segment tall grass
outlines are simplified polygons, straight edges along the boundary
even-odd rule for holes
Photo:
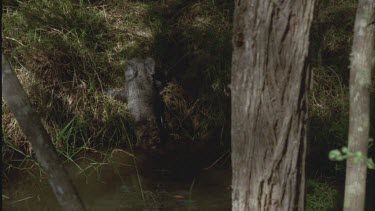
[[[332,185],[327,182],[321,182],[312,180],[308,180],[307,183],[307,197],[306,210],[309,211],[325,211],[338,210],[338,196],[339,198],[338,192]]]
[[[12,63],[20,79],[28,93],[35,108],[42,118],[57,147],[67,158],[77,154],[77,147],[114,147],[128,144],[121,141],[124,134],[131,133],[132,121],[125,105],[103,95],[103,90],[109,87],[121,87],[124,80],[123,73],[124,63],[128,56],[138,56],[142,50],[138,46],[150,39],[144,37],[132,38],[137,32],[132,29],[133,25],[142,24],[139,19],[123,17],[117,18],[119,11],[114,9],[107,9],[107,5],[103,5],[84,1],[77,3],[68,0],[56,1],[35,0],[37,1],[19,1],[17,6],[4,5],[3,26],[3,45],[4,53],[11,58]],[[4,134],[17,145],[21,145],[26,142],[12,115],[3,102],[3,124]],[[138,11],[141,3],[128,3],[129,10]],[[125,30],[112,22],[125,22],[130,26]]]

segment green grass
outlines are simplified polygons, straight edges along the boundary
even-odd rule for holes
[[[306,210],[309,211],[329,211],[337,209],[338,201],[338,191],[333,186],[328,183],[324,182],[320,182],[313,180],[309,180],[308,179],[307,184]]]
[[[103,95],[103,90],[109,87],[121,87],[124,80],[123,73],[124,63],[128,57],[139,56],[142,50],[139,46],[148,41],[147,37],[136,36],[139,39],[133,39],[137,31],[133,30],[135,26],[141,27],[142,19],[124,17],[116,18],[120,11],[107,9],[106,5],[93,4],[83,1],[79,4],[66,0],[55,2],[39,0],[20,2],[17,7],[4,5],[3,28],[3,45],[4,53],[11,58],[11,62],[30,97],[35,109],[41,116],[58,149],[68,157],[72,157],[80,147],[114,147],[128,144],[123,141],[123,135],[131,132],[132,122],[126,106]],[[4,132],[10,140],[17,144],[26,142],[13,117],[3,102],[3,124]],[[128,11],[138,11],[142,3],[127,3]],[[126,22],[126,28],[120,25]]]

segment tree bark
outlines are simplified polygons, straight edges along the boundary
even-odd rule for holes
[[[305,182],[304,176],[305,170],[306,127],[307,115],[307,92],[309,88],[311,73],[307,64],[310,28],[313,17],[313,12],[315,0],[236,0],[234,17],[232,71],[231,85],[232,91],[232,127],[231,131],[232,141],[232,210],[238,211],[243,210],[304,210]]]
[[[374,54],[375,28],[374,24],[375,10],[375,0],[359,0],[355,21],[353,42],[351,58],[350,83],[350,96],[349,127],[348,148],[350,152],[361,152],[363,156],[367,156],[370,125],[370,99],[371,73],[374,63]],[[366,178],[367,172],[367,166],[365,162],[355,163],[353,158],[348,158],[347,160],[345,188],[344,211],[359,211],[364,210],[365,206]]]
[[[68,174],[59,159],[57,153],[47,132],[42,124],[40,119],[33,110],[30,102],[17,77],[3,55],[2,56],[2,95],[7,105],[17,120],[23,132],[31,144],[38,160],[48,176],[49,182],[58,201],[65,211],[82,211],[86,209],[70,179]]]

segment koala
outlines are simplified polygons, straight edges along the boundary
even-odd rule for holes
[[[133,59],[128,61],[127,68],[125,71],[125,79],[126,81],[125,86],[127,97],[128,108],[134,117],[136,122],[148,120],[155,118],[155,115],[153,109],[154,105],[153,104],[155,100],[156,96],[156,91],[154,87],[153,75],[155,74],[155,64],[154,59],[148,58],[144,60],[140,59]]]
[[[130,112],[133,116],[135,121],[135,133],[137,138],[137,142],[136,146],[148,150],[155,150],[160,145],[161,125],[161,115],[157,108],[161,100],[157,86],[158,86],[158,82],[154,80],[155,70],[155,61],[151,58],[147,58],[145,59],[135,59],[129,60],[125,72],[126,83],[125,84],[126,96],[128,108]]]
[[[167,136],[165,127],[163,123],[163,104],[161,98],[161,92],[163,88],[162,78],[163,80],[163,74],[156,76],[155,71],[155,61],[151,58],[142,59],[136,58],[128,61],[125,71],[125,88],[117,90],[109,89],[104,94],[108,95],[117,100],[127,103],[128,109],[134,118],[135,122],[135,134],[137,138],[137,142],[136,147],[148,150],[156,150],[161,143],[160,139],[165,140]]]

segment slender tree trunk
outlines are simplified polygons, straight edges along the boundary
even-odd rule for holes
[[[57,153],[47,132],[42,124],[40,119],[33,110],[28,98],[17,77],[3,55],[2,56],[2,95],[7,105],[17,120],[23,132],[31,144],[38,160],[49,177],[49,181],[54,193],[62,207],[67,211],[84,211],[85,208],[64,167],[58,158]]]
[[[349,118],[350,120],[349,127],[348,148],[350,152],[360,152],[367,158],[370,123],[370,98],[371,76],[371,71],[373,67],[374,61],[375,21],[375,0],[359,0],[354,29],[354,34],[351,58],[350,83],[350,107]],[[345,189],[344,208],[345,211],[362,211],[365,207],[365,201],[366,183],[367,167],[365,162],[355,163],[353,158],[347,160]]]
[[[258,211],[269,210],[304,210],[305,182],[304,176],[305,170],[306,125],[307,115],[307,93],[310,83],[311,73],[307,64],[310,28],[312,20],[315,0],[235,0],[235,6],[233,40],[234,50],[232,60],[232,128],[231,132],[232,140],[232,166],[233,170],[232,183],[232,198],[233,210],[237,211],[242,210]]]

